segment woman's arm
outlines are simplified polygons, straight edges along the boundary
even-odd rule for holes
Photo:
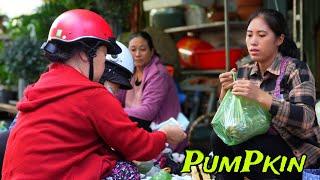
[[[96,90],[98,91],[92,95],[95,97],[100,97],[95,99],[94,103],[89,104],[88,110],[92,124],[95,130],[108,146],[114,149],[122,155],[127,160],[131,160],[146,161],[156,157],[165,147],[165,142],[175,145],[182,141],[186,136],[183,130],[177,126],[172,126],[163,128],[158,131],[150,133],[141,128],[138,128],[136,123],[132,122],[124,111],[119,102],[114,97],[109,94],[105,93],[105,90]]]
[[[233,85],[233,75],[236,71],[236,70],[234,67],[232,70],[228,72],[222,73],[219,75],[219,79],[221,86],[219,100],[220,102],[223,99],[226,93],[229,89],[232,89]]]
[[[272,103],[270,110],[270,113],[275,117],[277,117],[273,120],[280,121],[279,125],[284,126],[289,125],[298,127],[304,129],[308,129],[314,125],[315,119],[315,84],[313,76],[311,72],[305,63],[300,63],[298,68],[297,66],[294,71],[290,74],[289,81],[289,89],[290,87],[289,96],[289,101],[285,101],[280,99],[273,98]]]
[[[123,156],[127,160],[137,160],[141,161],[148,160],[154,158],[164,149],[166,140],[166,136],[164,133],[160,132],[149,133],[142,128],[138,128],[135,122],[132,122],[124,111],[119,102],[115,98],[108,94],[103,91],[94,94],[94,96],[100,98],[96,98],[94,103],[90,104],[89,113],[91,116],[92,123],[97,132],[104,141],[108,146],[113,148]]]
[[[242,96],[256,101],[259,102],[260,105],[266,109],[270,109],[272,102],[272,96],[266,92],[260,89],[257,85],[253,83],[249,80],[238,80],[234,82],[234,84],[232,92],[235,95]]]

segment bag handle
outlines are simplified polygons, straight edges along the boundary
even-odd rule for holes
[[[233,79],[234,82],[235,80],[236,82],[237,78],[236,72],[232,71],[231,71]]]
[[[277,98],[281,98],[280,89],[280,85],[283,78],[285,74],[286,67],[289,61],[288,62],[289,57],[283,57],[280,64],[280,73],[276,81],[276,84],[275,89],[273,95]]]

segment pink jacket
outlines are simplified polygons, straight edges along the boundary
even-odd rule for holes
[[[180,111],[180,107],[177,90],[174,81],[164,66],[162,65],[158,56],[153,56],[149,64],[144,68],[143,73],[143,77],[141,85],[143,86],[142,93],[141,105],[136,107],[126,108],[125,109],[129,116],[132,116],[141,119],[155,122],[156,123],[160,123],[172,117],[177,118],[178,114]],[[118,95],[119,99],[124,106],[125,102],[126,91],[120,91]]]

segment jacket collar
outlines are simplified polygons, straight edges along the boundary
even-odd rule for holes
[[[266,72],[269,72],[270,73],[278,76],[280,73],[280,64],[282,57],[282,56],[279,52],[278,54],[275,58],[275,59],[271,65],[267,68]],[[257,62],[255,62],[251,71],[250,76],[260,73],[260,70]]]

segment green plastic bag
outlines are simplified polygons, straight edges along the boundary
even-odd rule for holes
[[[263,134],[267,132],[270,126],[271,116],[269,112],[261,107],[259,103],[255,101],[251,100],[245,98],[240,96],[236,96],[232,94],[231,90],[228,90],[219,107],[215,115],[212,120],[211,124],[214,130],[217,135],[225,144],[230,145],[236,145],[246,141],[251,138],[260,134]],[[235,81],[235,75],[233,75],[234,79]]]
[[[161,170],[161,171],[153,176],[152,176],[151,180],[171,180],[172,179],[172,175],[169,173],[163,170]]]

